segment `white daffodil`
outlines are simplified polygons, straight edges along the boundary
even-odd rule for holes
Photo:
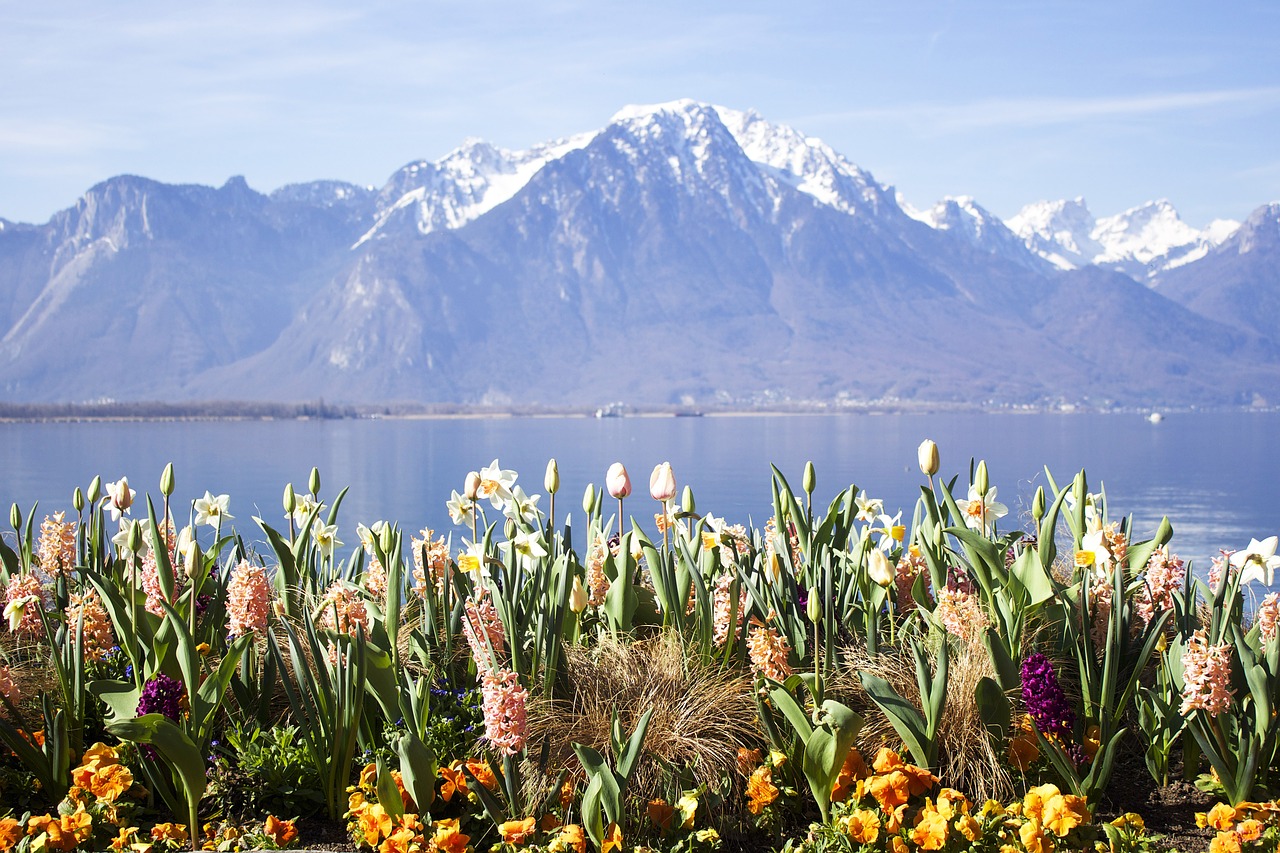
[[[877,499],[869,498],[865,490],[862,490],[855,498],[855,504],[859,509],[854,519],[866,522],[871,522],[884,513],[883,499]]]
[[[295,495],[295,507],[291,515],[295,524],[301,525],[305,524],[312,512],[318,508],[323,509],[324,504],[318,504],[314,497],[308,493]],[[286,513],[287,518],[290,514]]]
[[[893,517],[883,513],[876,518],[876,526],[869,528],[869,532],[878,535],[876,545],[877,549],[884,551],[890,551],[895,547],[902,544],[905,537],[906,528],[901,523],[901,510]]]
[[[512,497],[511,491],[518,474],[512,470],[504,470],[500,468],[498,459],[495,458],[491,464],[483,469],[479,473],[480,482],[477,491],[477,499],[488,498],[495,509],[502,510]]]
[[[1085,535],[1081,541],[1081,552],[1091,554],[1092,558],[1085,558],[1085,564],[1093,567],[1094,571],[1102,578],[1109,577],[1112,566],[1113,556],[1106,544],[1104,531],[1096,530]],[[1081,558],[1078,553],[1076,560],[1079,565]]]
[[[470,499],[454,490],[451,499],[445,503],[451,519],[455,525],[471,524],[475,514],[475,503]]]
[[[472,542],[464,538],[462,541],[464,548],[457,556],[457,564],[460,569],[467,572],[474,572],[481,576],[488,577],[488,570],[486,557],[481,545]]]
[[[110,512],[113,521],[119,521],[121,515],[128,512],[136,495],[136,491],[129,488],[127,477],[122,477],[119,481],[106,484],[105,488],[106,494],[103,499],[104,508]]]
[[[370,527],[361,524],[357,524],[357,534],[360,542],[366,554],[374,555],[374,545],[381,537],[386,527],[386,522],[381,520],[376,522]]]
[[[230,498],[228,494],[214,496],[207,490],[204,497],[194,501],[195,525],[207,525],[219,530],[223,520],[235,518],[228,511]]]
[[[37,597],[32,595],[20,597],[8,603],[4,609],[3,614],[8,621],[10,633],[15,632],[25,616],[27,606],[32,603],[37,601]]]
[[[1252,538],[1248,547],[1242,551],[1233,552],[1229,559],[1231,565],[1241,570],[1240,583],[1244,584],[1259,580],[1266,586],[1272,586],[1275,570],[1280,567],[1280,557],[1276,556],[1278,537],[1272,536],[1260,541]]]
[[[541,495],[527,496],[521,487],[516,486],[512,493],[511,499],[507,506],[507,514],[512,518],[533,526],[537,523],[539,514],[537,504],[540,499]]]
[[[1102,494],[1086,493],[1084,501],[1084,515],[1087,531],[1093,531],[1098,529],[1100,525],[1100,515],[1098,509],[1102,502]],[[1067,513],[1074,513],[1077,502],[1074,493],[1069,492],[1066,496],[1064,502]]]
[[[984,495],[979,494],[976,485],[970,485],[968,492],[968,499],[955,501],[964,514],[966,525],[971,528],[980,532],[985,532],[988,526],[1007,514],[1008,510],[1007,506],[995,500],[997,492],[997,487],[990,487]]]
[[[338,528],[336,524],[325,524],[317,518],[312,528],[312,539],[325,558],[332,558],[335,549],[345,544],[337,536]]]
[[[515,552],[524,568],[531,570],[536,559],[547,556],[547,551],[543,544],[539,533],[518,531],[512,541]]]

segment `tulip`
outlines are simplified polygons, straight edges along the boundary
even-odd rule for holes
[[[282,501],[286,515],[292,516],[297,506],[297,501],[293,486],[289,482],[284,489]]]
[[[89,504],[96,504],[101,495],[102,482],[100,476],[95,476],[91,482],[88,489],[87,497]]]
[[[173,463],[169,462],[163,470],[160,482],[160,488],[161,492],[166,498],[171,496],[174,490],[175,484],[174,470]]]
[[[986,462],[983,460],[978,463],[974,484],[977,489],[977,493],[980,497],[985,496],[990,487],[989,484],[989,479]]]
[[[1041,485],[1037,490],[1033,499],[1032,515],[1038,526],[1045,514],[1045,510],[1046,498],[1044,489]]]
[[[481,482],[479,472],[473,471],[467,474],[464,483],[464,496],[473,501],[477,499]]]
[[[21,511],[17,503],[15,502],[11,504],[10,515],[10,523],[15,531],[19,531],[22,523],[22,516]]]
[[[804,491],[807,495],[811,495],[816,487],[816,470],[812,460],[806,463],[803,474],[802,485]]]
[[[686,485],[682,490],[681,501],[681,508],[682,512],[693,514],[696,513],[696,504],[694,494],[690,486]]]
[[[318,467],[312,467],[309,478],[309,487],[310,491],[313,496],[318,496],[321,485],[320,475]]]
[[[580,577],[575,575],[569,603],[571,611],[575,613],[581,613],[586,607],[589,601],[589,597]]]
[[[73,505],[77,512],[82,512],[86,504],[84,493],[80,487],[76,487],[73,496]]]
[[[676,495],[676,484],[673,470],[669,462],[663,462],[654,468],[650,480],[650,488],[651,496],[654,500],[665,503]]]
[[[868,556],[867,568],[870,579],[879,586],[886,588],[893,583],[895,574],[892,566],[886,554],[878,548],[873,548]]]
[[[584,512],[589,516],[591,516],[596,506],[597,497],[595,488],[593,484],[588,483],[585,489],[582,501],[582,505]]]
[[[544,487],[548,494],[553,495],[559,490],[560,481],[559,477],[557,461],[553,458],[548,462],[544,478]]]
[[[821,621],[823,614],[823,604],[819,596],[819,589],[815,586],[808,589],[808,598],[806,606],[806,614],[811,622],[816,626]]]
[[[621,500],[630,495],[632,488],[628,473],[621,462],[615,462],[609,468],[606,475],[606,488],[611,497]]]
[[[918,447],[918,462],[921,472],[925,475],[931,477],[938,472],[940,465],[938,446],[933,440],[926,439]]]

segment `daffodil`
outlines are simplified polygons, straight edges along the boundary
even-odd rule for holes
[[[14,599],[7,604],[3,612],[4,617],[8,620],[10,633],[15,632],[25,616],[27,605],[38,600],[36,596],[25,596]]]
[[[372,526],[368,527],[362,524],[357,524],[357,535],[364,550],[368,555],[373,555],[374,551],[374,544],[381,536],[386,527],[386,521],[377,521]]]
[[[527,496],[521,487],[515,486],[511,498],[507,504],[506,513],[512,518],[530,525],[535,525],[538,520],[539,512],[536,505],[540,499],[541,495]]]
[[[541,540],[541,535],[537,533],[518,531],[512,541],[516,553],[525,568],[531,568],[536,558],[545,557],[548,553]]]
[[[1276,568],[1280,567],[1280,556],[1276,556],[1278,537],[1272,536],[1260,541],[1252,538],[1246,550],[1233,552],[1229,559],[1231,565],[1241,570],[1240,584],[1250,583],[1260,579],[1266,587],[1272,585]]]
[[[207,525],[219,529],[223,520],[235,518],[228,512],[230,496],[226,494],[214,496],[207,490],[204,496],[194,501],[195,525]]]
[[[883,499],[877,499],[869,498],[865,490],[862,490],[855,498],[855,504],[858,509],[855,519],[866,522],[871,522],[884,513]]]
[[[150,532],[151,528],[150,519],[143,518],[134,520],[122,519],[119,531],[112,537],[112,543],[117,547],[117,552],[121,557],[128,558],[134,555],[129,546],[131,531],[135,525],[139,530],[140,542],[136,556],[143,559],[150,550]]]
[[[495,509],[502,510],[512,497],[512,491],[517,475],[515,471],[500,469],[499,462],[496,457],[490,465],[482,469],[479,473],[480,482],[477,491],[477,499],[488,498]]]
[[[475,514],[475,502],[454,490],[451,498],[446,504],[450,517],[455,525],[470,524]]]
[[[325,558],[331,558],[336,548],[341,547],[344,543],[336,537],[338,529],[336,524],[325,524],[317,518],[312,528],[312,537],[315,544]]]
[[[305,524],[310,515],[318,508],[322,510],[324,505],[317,502],[312,495],[304,493],[295,496],[295,507],[291,515],[294,522],[299,525]],[[286,518],[291,514],[286,513]]]
[[[883,551],[889,551],[902,543],[905,537],[905,527],[901,523],[901,510],[893,517],[883,513],[878,515],[875,520],[875,526],[869,528],[869,532],[878,535],[876,547]]]
[[[983,532],[997,519],[1006,515],[1008,511],[1007,506],[995,500],[997,488],[992,486],[983,494],[979,494],[976,484],[969,487],[967,500],[961,500],[955,501],[965,517],[965,522],[968,527]]]

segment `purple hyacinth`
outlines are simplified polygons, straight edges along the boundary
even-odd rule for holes
[[[180,701],[184,693],[182,683],[162,673],[156,673],[144,686],[135,712],[140,716],[149,713],[159,713],[176,723],[180,717]]]
[[[1034,653],[1023,662],[1021,670],[1022,682],[1022,696],[1026,710],[1041,733],[1047,736],[1054,735],[1065,745],[1072,742],[1076,717],[1062,690],[1050,661],[1042,653]]]

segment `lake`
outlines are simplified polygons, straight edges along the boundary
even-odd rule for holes
[[[340,518],[341,538],[352,546],[356,522],[397,520],[408,530],[453,530],[444,507],[452,489],[460,489],[466,474],[498,458],[530,495],[540,493],[547,459],[557,458],[561,475],[558,516],[569,510],[581,518],[580,501],[587,482],[602,484],[609,463],[623,461],[636,488],[625,509],[639,520],[651,519],[655,506],[648,496],[648,475],[657,462],[671,461],[679,485],[693,487],[699,512],[762,525],[770,514],[769,464],[775,463],[797,489],[807,459],[817,466],[816,501],[825,506],[839,489],[853,482],[909,521],[923,478],[916,467],[916,447],[926,437],[939,443],[943,475],[967,482],[970,457],[985,458],[1001,501],[1015,514],[1027,515],[1036,486],[1046,485],[1045,464],[1062,484],[1084,467],[1093,492],[1105,485],[1113,511],[1133,515],[1137,536],[1145,538],[1165,514],[1174,525],[1173,549],[1203,572],[1220,548],[1236,549],[1280,531],[1276,494],[1280,481],[1280,456],[1274,450],[1280,413],[1235,412],[1222,414],[1172,414],[1156,425],[1135,414],[976,414],[824,415],[595,418],[495,418],[85,423],[16,423],[0,425],[1,501],[19,501],[25,514],[38,499],[41,514],[71,507],[72,491],[100,474],[106,483],[126,474],[133,488],[159,499],[158,480],[166,462],[175,463],[178,513],[206,491],[230,494],[234,524],[252,541],[262,538],[250,517],[256,515],[283,527],[281,495],[286,482],[304,492],[310,468],[320,467],[325,498],[350,486]]]

